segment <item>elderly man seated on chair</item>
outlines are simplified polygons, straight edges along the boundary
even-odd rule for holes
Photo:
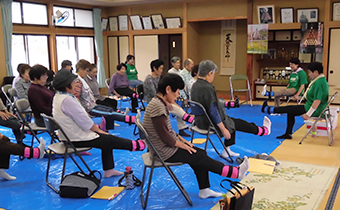
[[[308,75],[312,81],[309,85],[303,97],[307,100],[305,105],[301,105],[280,107],[272,107],[268,106],[267,101],[264,102],[262,108],[262,112],[270,114],[273,113],[287,113],[287,126],[285,134],[277,137],[279,139],[292,139],[292,133],[293,127],[295,123],[295,116],[302,116],[305,121],[311,117],[318,117],[327,105],[329,93],[329,87],[325,77],[323,73],[323,67],[321,63],[317,62],[313,62],[308,65]]]
[[[198,77],[197,81],[193,84],[191,92],[191,100],[200,103],[207,111],[210,118],[217,128],[220,135],[224,137],[225,139],[224,143],[227,148],[227,151],[223,150],[222,156],[226,158],[230,156],[239,156],[239,154],[231,151],[230,146],[235,144],[235,139],[236,131],[240,131],[260,136],[269,135],[271,130],[271,122],[268,117],[264,117],[263,126],[258,126],[253,123],[250,123],[241,119],[238,119],[230,117],[225,113],[225,107],[221,105],[218,98],[214,86],[210,84],[214,81],[215,74],[218,70],[216,65],[210,60],[205,60],[200,62],[198,72]],[[208,130],[210,123],[206,117],[204,113],[200,115],[195,116],[196,122],[197,127],[201,129]]]
[[[150,140],[164,161],[172,163],[181,162],[189,164],[194,171],[199,185],[199,198],[204,199],[210,197],[217,197],[222,196],[222,193],[215,192],[210,189],[209,176],[209,171],[220,175],[224,177],[243,179],[249,167],[249,163],[246,155],[244,158],[244,162],[238,167],[229,166],[210,158],[205,151],[199,148],[195,147],[189,142],[184,139],[172,129],[170,121],[169,112],[172,108],[172,105],[179,95],[179,91],[184,88],[184,83],[181,77],[175,74],[166,74],[159,80],[157,95],[151,100],[146,109],[143,121],[143,125],[149,135]],[[151,154],[155,152],[149,147]]]

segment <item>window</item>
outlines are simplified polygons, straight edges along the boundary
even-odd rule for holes
[[[22,3],[23,17],[24,24],[29,24],[44,25],[48,25],[47,14],[47,9],[46,5],[41,4],[29,3]]]
[[[21,24],[22,23],[22,19],[21,6],[20,2],[12,2],[12,23],[17,23]]]
[[[75,9],[75,26],[78,27],[82,27],[93,28],[93,12],[89,10],[85,10]]]
[[[18,63],[27,63],[31,66],[38,64],[44,65],[45,67],[50,68],[48,48],[48,37],[45,35],[12,35],[12,67],[13,75],[18,75],[17,69]]]
[[[95,60],[94,45],[93,37],[85,37],[63,36],[56,36],[57,52],[57,56],[58,68],[61,69],[61,62],[64,60],[70,60],[72,63],[74,68],[78,60],[83,59],[87,60],[93,64]]]

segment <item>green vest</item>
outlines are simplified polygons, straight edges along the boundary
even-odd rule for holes
[[[318,117],[327,105],[329,94],[329,87],[325,77],[321,77],[323,78],[320,78],[313,83],[307,94],[307,100],[305,106],[304,104],[306,112],[309,110],[315,100],[319,100],[321,101],[320,104],[315,111],[312,116],[313,117]]]
[[[297,74],[296,72],[292,72],[290,75],[289,84],[288,88],[292,88],[296,89],[297,92],[302,84],[303,85],[308,84],[307,77],[307,76],[304,70],[300,68],[299,67]]]

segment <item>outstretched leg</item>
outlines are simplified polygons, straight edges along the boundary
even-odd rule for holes
[[[229,166],[224,164],[209,157],[205,151],[199,148],[195,147],[198,152],[191,154],[187,151],[183,149],[179,148],[173,156],[166,160],[166,162],[181,162],[189,164],[194,171],[197,179],[200,191],[198,196],[203,199],[210,197],[218,197],[222,195],[221,193],[217,193],[209,189],[210,185],[209,178],[209,171],[220,175],[224,177],[236,178],[243,179],[249,167],[249,163],[247,157],[244,158],[244,162],[238,167]]]
[[[262,112],[270,114],[273,113],[287,113],[287,126],[285,134],[282,135],[277,137],[279,139],[292,139],[292,133],[293,127],[295,123],[295,116],[299,116],[305,113],[306,113],[306,111],[304,105],[289,106],[279,107],[272,107],[268,106],[267,102],[265,101],[262,107]]]

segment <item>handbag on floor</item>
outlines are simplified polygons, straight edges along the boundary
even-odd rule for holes
[[[100,172],[95,170],[96,171],[91,171],[90,174],[86,174],[82,172],[75,172],[71,174],[65,176],[62,180],[60,186],[60,191],[59,193],[61,197],[76,198],[87,198],[91,196],[98,188],[101,182],[101,180],[102,176]],[[101,175],[99,179],[93,174],[97,172]]]
[[[251,187],[249,187],[239,182],[235,182],[227,179],[225,179],[221,181],[220,186],[233,194],[233,196],[229,197],[227,196],[223,199],[219,200],[221,210],[251,210],[253,201],[254,191],[255,193],[255,188]],[[231,186],[232,190],[231,188],[230,190],[223,186],[223,182],[225,182],[225,181],[229,182]]]

